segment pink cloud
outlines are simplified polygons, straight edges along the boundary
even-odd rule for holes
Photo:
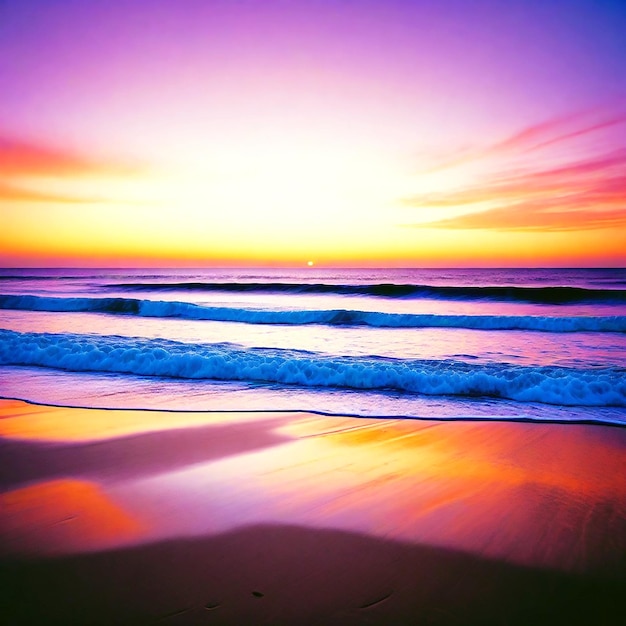
[[[543,163],[555,163],[555,159],[531,161],[525,168],[507,169],[503,165],[481,184],[477,183],[450,191],[411,197],[403,201],[409,207],[466,208],[467,214],[433,221],[427,226],[440,228],[518,230],[584,230],[626,225],[626,146],[610,151],[547,167]],[[593,123],[587,123],[571,129],[571,122],[580,120],[581,116],[574,115],[530,127],[483,151],[482,155],[502,153],[521,155],[563,143],[613,127],[626,121],[626,115],[618,114]],[[574,144],[572,154],[580,154],[583,150]],[[413,224],[418,228],[426,224]]]
[[[144,168],[119,160],[90,157],[71,150],[0,134],[0,201],[13,202],[70,203],[95,203],[103,199],[77,195],[49,192],[33,189],[32,179],[39,177],[51,177],[64,179],[70,182],[78,178],[89,176],[126,176],[138,173]]]
[[[73,177],[82,175],[105,174],[123,175],[135,172],[138,167],[119,161],[88,157],[75,151],[45,144],[25,140],[6,135],[0,134],[0,176],[4,178],[42,175],[51,176]]]
[[[444,160],[429,171],[439,171],[490,158],[518,155],[541,150],[626,123],[626,113],[622,112],[598,120],[593,112],[578,112],[573,114],[559,116],[541,123],[529,126],[504,139],[487,146],[463,149],[449,158]]]

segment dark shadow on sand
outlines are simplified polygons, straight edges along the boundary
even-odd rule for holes
[[[414,624],[459,625],[605,625],[620,624],[626,612],[626,559],[622,558],[612,571],[597,575],[572,575],[517,566],[449,550],[383,540],[353,533],[288,526],[263,525],[234,530],[218,536],[191,540],[177,540],[107,552],[44,560],[5,560],[2,564],[5,623],[17,625],[36,624],[168,624],[343,626],[362,624],[395,626]]]

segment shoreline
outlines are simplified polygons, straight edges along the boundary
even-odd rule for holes
[[[626,429],[596,425],[469,421],[432,421],[325,416],[311,412],[188,412],[54,407],[15,400],[0,400],[0,455],[3,459],[0,562],[8,593],[4,611],[14,623],[321,624],[618,623],[626,608],[622,592],[626,574]]]
[[[426,416],[397,414],[391,415],[378,414],[374,415],[365,415],[356,413],[323,411],[323,410],[293,408],[289,409],[273,409],[269,408],[257,409],[207,409],[161,408],[149,407],[139,408],[135,407],[127,408],[100,406],[77,405],[45,402],[21,398],[22,397],[0,395],[0,402],[7,401],[15,401],[29,405],[52,408],[111,411],[124,411],[164,413],[203,413],[208,415],[215,414],[290,414],[313,415],[324,417],[349,418],[371,420],[395,420],[425,422],[473,422],[538,424],[602,426],[620,428],[626,428],[626,422],[618,422],[596,419],[572,419],[568,420],[540,418],[513,415],[504,417],[476,415],[448,416]]]

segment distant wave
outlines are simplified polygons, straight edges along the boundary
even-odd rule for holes
[[[339,357],[304,351],[257,348],[246,349],[232,344],[191,344],[162,339],[125,338],[117,336],[94,336],[71,334],[24,333],[0,330],[0,365],[18,365],[39,366],[71,371],[105,372],[178,378],[271,383],[309,388],[317,387],[362,390],[395,391],[435,396],[493,397],[520,401],[567,406],[626,407],[626,371],[622,368],[608,368],[584,370],[562,367],[529,367],[493,364],[480,365],[454,361],[407,360],[378,357]]]
[[[358,295],[393,298],[460,300],[479,300],[512,301],[542,304],[600,303],[626,303],[626,289],[595,289],[575,287],[457,286],[437,286],[414,284],[374,284],[368,285],[352,284],[299,283],[277,282],[191,282],[155,283],[136,282],[103,285],[109,289],[135,291],[181,291],[261,292],[273,293]]]
[[[12,275],[8,275],[0,275],[0,281],[22,281],[26,280],[30,281],[35,280],[50,280],[50,277],[44,276]]]
[[[31,296],[0,295],[0,309],[58,312],[91,312],[118,315],[134,315],[142,317],[175,318],[194,320],[237,322],[256,324],[273,324],[300,325],[317,324],[335,326],[367,326],[379,328],[460,328],[486,330],[524,330],[550,332],[626,332],[626,316],[562,317],[522,316],[407,314],[337,309],[333,310],[299,310],[293,311],[219,307],[210,307],[189,303],[146,300],[127,298],[63,298]]]

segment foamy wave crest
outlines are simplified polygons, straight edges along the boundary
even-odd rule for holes
[[[190,303],[157,301],[126,298],[66,298],[2,295],[0,299],[0,309],[27,310],[57,312],[86,312],[166,318],[172,317],[193,320],[237,322],[256,324],[274,324],[297,325],[317,324],[335,326],[368,326],[380,328],[460,328],[486,330],[525,330],[560,333],[569,332],[626,332],[626,316],[561,317],[521,316],[405,314],[348,310],[298,310],[294,311],[202,306]]]
[[[250,292],[297,294],[328,294],[369,296],[391,298],[415,298],[453,300],[477,300],[514,301],[544,304],[566,304],[590,302],[619,303],[626,302],[626,289],[601,289],[561,286],[528,287],[494,285],[490,286],[444,286],[436,285],[383,283],[377,284],[336,284],[314,283],[262,282],[177,282],[173,283],[161,282],[112,283],[103,287],[110,289],[134,291],[191,291],[210,292],[214,291],[243,293]]]
[[[492,364],[479,365],[453,361],[406,360],[377,357],[336,357],[312,352],[258,348],[247,349],[230,344],[189,344],[167,340],[61,334],[20,333],[2,330],[0,334],[0,365],[29,365],[76,371],[109,372],[180,378],[274,383],[304,387],[326,387],[361,390],[389,390],[437,396],[495,397],[521,401],[570,406],[626,406],[626,370],[619,368],[581,370],[562,367],[528,367]]]

